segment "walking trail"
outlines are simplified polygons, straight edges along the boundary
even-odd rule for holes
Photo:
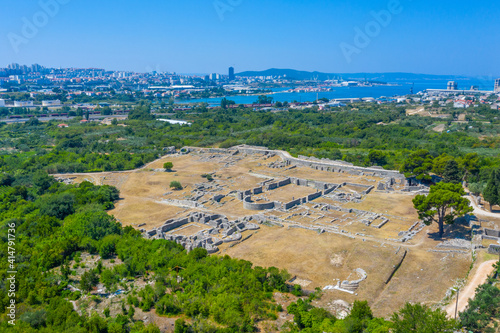
[[[476,289],[478,286],[485,283],[488,277],[494,270],[493,264],[497,262],[496,260],[491,260],[481,264],[478,268],[476,272],[473,277],[467,285],[460,291],[458,305],[458,313],[464,311],[467,305],[470,298],[474,298]],[[454,318],[455,314],[456,299],[453,299],[450,304],[445,308],[449,318]]]
[[[471,203],[471,207],[472,206],[474,210],[473,213],[475,215],[486,217],[500,218],[500,214],[484,210],[478,206],[475,199],[471,196],[466,196],[467,200],[468,198]]]

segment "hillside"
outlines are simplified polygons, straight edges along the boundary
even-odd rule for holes
[[[314,72],[302,71],[291,69],[279,69],[274,68],[261,71],[247,71],[236,74],[241,77],[275,76],[283,76],[291,79],[304,80],[314,79],[321,80],[325,80],[341,78],[345,80],[351,79],[358,80],[383,81],[387,82],[421,80],[465,80],[470,79],[463,76],[447,75],[438,75],[420,74],[399,72],[387,73],[326,73],[315,71]]]

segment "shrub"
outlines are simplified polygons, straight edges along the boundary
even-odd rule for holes
[[[172,181],[170,184],[170,188],[173,188],[175,190],[182,190],[183,188],[180,182],[178,181]]]

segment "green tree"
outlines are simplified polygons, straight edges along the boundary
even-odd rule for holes
[[[89,271],[86,271],[81,277],[80,284],[82,291],[87,292],[87,293],[91,291],[93,287],[97,285],[99,281],[99,278],[93,269]]]
[[[128,312],[128,316],[131,321],[133,321],[133,318],[135,314],[135,310],[134,306],[130,306]]]
[[[439,224],[439,237],[442,237],[444,232],[444,223],[450,224],[454,223],[455,218],[464,216],[466,214],[474,210],[470,207],[470,201],[462,196],[465,195],[465,192],[460,184],[439,183],[431,187],[429,195],[417,195],[413,200],[414,207],[418,211],[419,217],[425,224],[429,225],[435,222]]]
[[[107,259],[111,257],[115,251],[115,248],[117,240],[113,235],[109,235],[105,237],[99,242],[99,254],[102,259]]]
[[[174,333],[188,333],[189,331],[189,327],[183,319],[177,319],[175,322],[175,326]]]
[[[140,331],[142,332],[140,333],[158,333],[162,332],[160,330],[155,324],[151,323]]]
[[[75,198],[73,194],[67,193],[58,193],[60,194],[46,196],[42,198],[39,202],[40,212],[43,215],[47,215],[55,217],[59,219],[63,219],[67,216],[74,213]]]
[[[104,115],[112,115],[113,113],[111,108],[107,106],[101,109],[101,114]]]
[[[467,309],[459,315],[461,322],[466,328],[475,332],[486,332],[485,328],[489,326],[495,318],[497,320],[500,313],[500,289],[489,283],[478,286],[474,299],[469,299]]]
[[[407,178],[415,177],[417,180],[428,181],[432,179],[429,173],[432,169],[433,165],[433,158],[427,150],[418,150],[410,155],[405,161],[401,169],[401,172],[404,173]]]
[[[256,103],[259,104],[272,104],[273,98],[265,95],[260,95]]]
[[[54,183],[56,183],[55,179],[53,177],[42,171],[37,171],[33,176],[33,184],[36,188],[38,193],[41,194],[45,193]]]
[[[100,317],[97,313],[94,312],[89,320],[85,322],[85,328],[86,328],[88,332],[97,333],[106,333],[107,331],[107,323],[104,318]]]
[[[40,122],[38,118],[34,117],[35,118],[30,118],[25,124],[25,126],[37,126],[43,123],[41,122]]]
[[[376,151],[374,150],[369,152],[368,158],[370,162],[371,165],[383,166],[387,164],[387,154],[381,151]]]
[[[103,270],[100,275],[100,282],[104,285],[108,292],[109,291],[111,290],[113,285],[117,283],[119,280],[119,278],[112,270],[108,269],[103,269]]]
[[[110,322],[108,326],[107,333],[124,333],[126,332],[124,328],[120,323],[116,322]]]
[[[0,186],[11,186],[14,182],[16,179],[12,175],[8,174],[0,174]]]
[[[135,120],[154,120],[155,118],[151,113],[151,109],[149,106],[145,105],[140,105],[136,107],[130,113],[129,111],[128,119]]]
[[[492,210],[493,206],[496,205],[500,204],[500,169],[492,171],[487,184],[483,192],[483,196],[486,201],[489,202],[490,206],[490,210]]]
[[[398,312],[393,314],[391,319],[393,323],[393,333],[408,333],[412,332],[419,333],[451,333],[460,327],[455,320],[448,320],[445,312],[439,309],[433,311],[425,305],[405,303],[407,304]]]
[[[221,101],[221,108],[226,109],[227,109],[229,105],[235,105],[235,102],[231,100],[229,100],[224,97]]]
[[[183,188],[180,182],[178,181],[172,181],[170,184],[170,188],[173,188],[175,190],[182,190]]]
[[[363,320],[366,319],[370,320],[373,319],[373,314],[371,309],[369,306],[367,301],[355,301],[353,304],[352,310],[351,311],[350,316],[359,320]]]
[[[97,241],[100,240],[109,235],[121,233],[120,223],[117,222],[115,218],[102,211],[85,211],[87,212],[78,213],[68,217],[65,221],[63,231],[68,235],[77,236],[81,239],[87,237]]]
[[[485,187],[485,184],[479,183],[470,183],[468,186],[470,192],[476,195],[482,194]]]
[[[473,176],[477,174],[479,172],[480,168],[480,162],[479,155],[476,153],[469,153],[464,157],[459,159],[460,168],[465,171],[464,174],[464,180],[468,180],[469,176]]]
[[[35,311],[31,312],[31,311],[23,313],[20,318],[20,320],[25,322],[35,329],[38,329],[44,326],[46,322],[46,311],[43,309],[42,309]]]
[[[61,266],[61,274],[65,280],[68,280],[70,273],[71,275],[71,270],[69,265],[67,262]]]
[[[446,162],[444,170],[442,174],[443,178],[443,182],[447,183],[460,184],[461,184],[462,180],[462,171],[459,169],[459,165],[456,160],[452,159]]]
[[[433,161],[432,172],[436,174],[437,175],[442,176],[445,172],[447,163],[452,160],[454,160],[454,158],[453,157],[446,154],[442,154],[434,159]]]
[[[163,164],[163,168],[167,171],[169,172],[172,171],[173,165],[173,163],[171,162],[167,162]]]

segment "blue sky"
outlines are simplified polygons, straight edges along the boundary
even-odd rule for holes
[[[236,71],[287,68],[338,73],[367,72],[408,72],[434,74],[478,75],[500,77],[500,6],[457,0],[364,0],[350,1],[324,0],[184,0],[180,1],[86,0],[0,0],[2,15],[0,22],[0,67],[15,62],[23,64],[37,63],[52,67],[96,67],[116,70],[149,71],[153,70],[183,73],[226,73],[227,67],[234,66]],[[43,3],[52,3],[57,1],[59,8],[44,9]],[[386,13],[380,24],[372,13]],[[25,27],[33,24],[35,31]]]

